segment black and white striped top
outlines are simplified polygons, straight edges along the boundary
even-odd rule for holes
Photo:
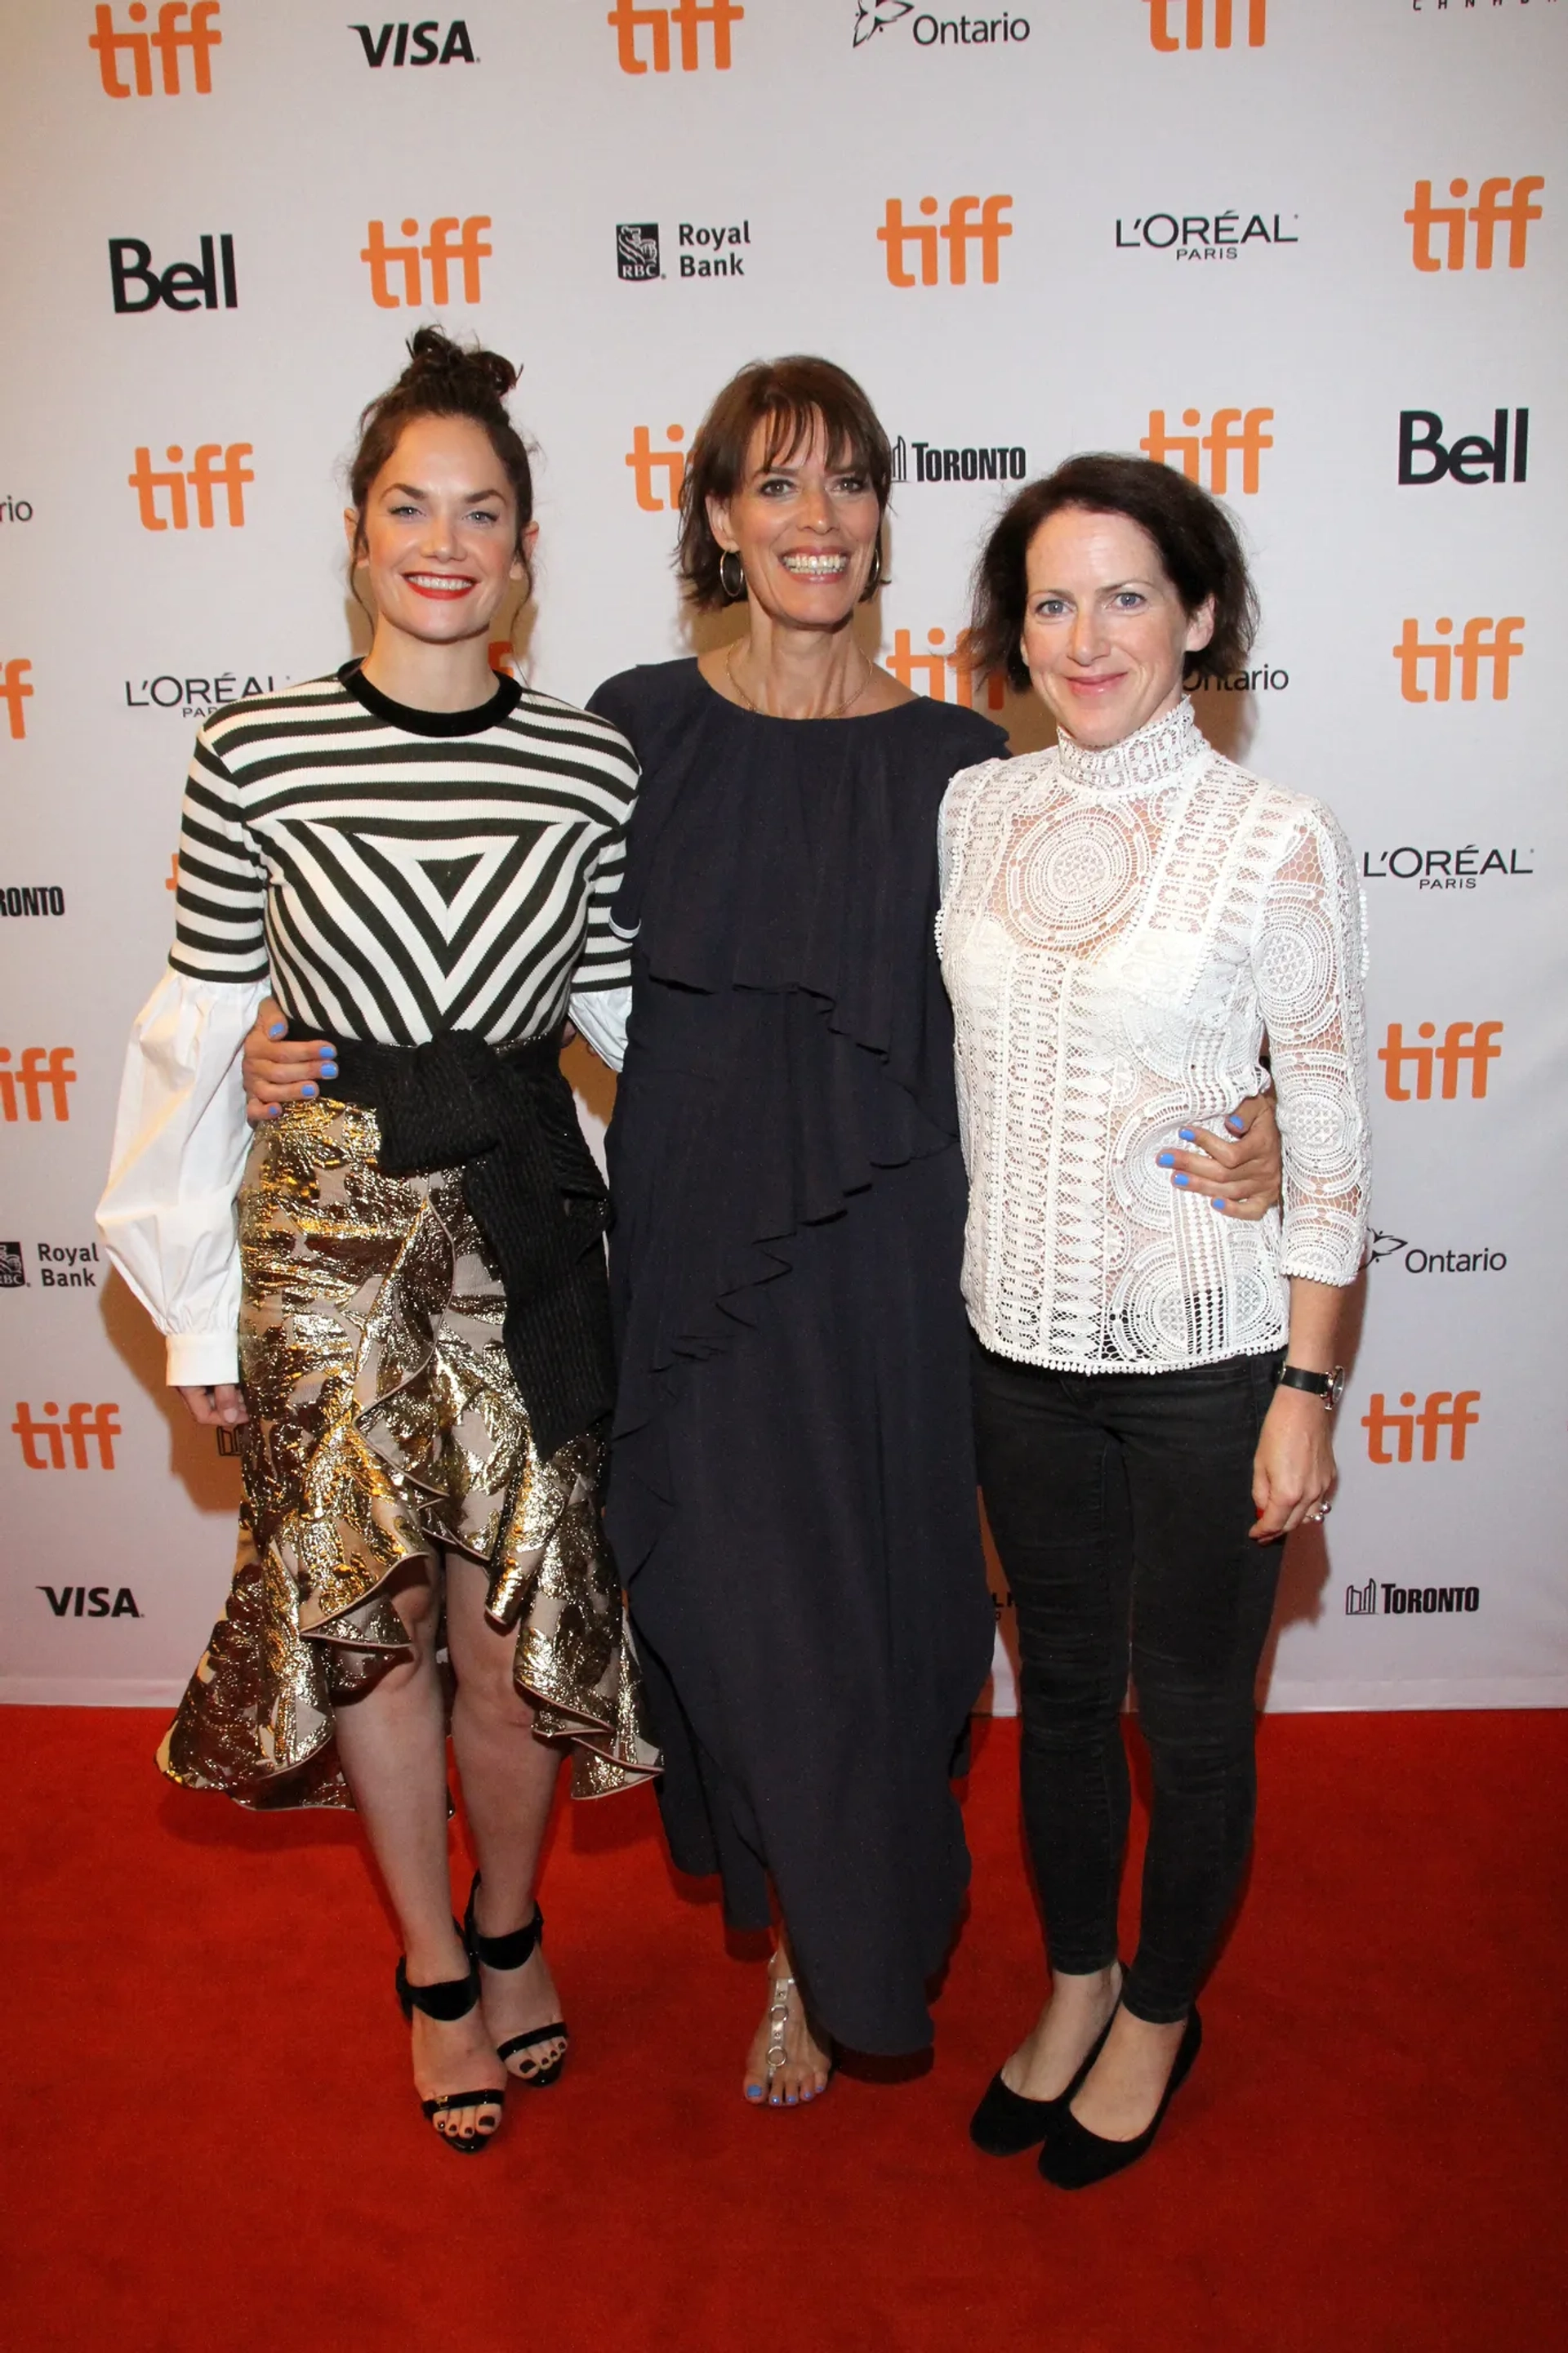
[[[341,671],[229,706],[199,731],[183,807],[174,969],[200,982],[240,984],[268,979],[291,1019],[337,1037],[412,1045],[448,1029],[472,1029],[494,1043],[539,1033],[561,1018],[570,992],[624,989],[629,982],[628,944],[612,929],[608,913],[619,884],[638,767],[627,742],[610,723],[503,678],[489,704],[456,714],[416,711],[386,699],[349,663]]]

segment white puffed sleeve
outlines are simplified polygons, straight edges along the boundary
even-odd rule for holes
[[[569,1018],[591,1047],[612,1070],[619,1073],[624,1064],[631,996],[630,983],[618,987],[574,989],[568,1003]]]
[[[1258,995],[1270,1045],[1283,1161],[1282,1273],[1342,1287],[1353,1282],[1365,1251],[1371,1144],[1366,1097],[1363,923],[1352,852],[1335,819],[1320,803],[1303,802],[1264,891],[1253,950]]]
[[[97,1212],[98,1231],[107,1255],[167,1337],[169,1384],[194,1387],[237,1380],[240,1271],[235,1205],[249,1143],[239,1061],[244,1039],[268,988],[267,981],[210,982],[170,969],[135,1021],[126,1056],[108,1184]]]

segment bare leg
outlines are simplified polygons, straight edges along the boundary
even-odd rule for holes
[[[1184,2031],[1184,2019],[1168,2024],[1148,2022],[1120,2009],[1103,2050],[1072,2104],[1072,2115],[1089,2130],[1102,2138],[1115,2141],[1133,2139],[1152,2123],[1173,2066]]]
[[[1054,1973],[1051,1996],[1030,2033],[1003,2065],[1002,2079],[1006,2087],[1028,2100],[1058,2099],[1079,2069],[1116,2007],[1121,1988],[1121,1967],[1114,1962],[1106,1968],[1088,1974]]]
[[[339,1756],[402,1933],[408,1977],[417,1986],[467,1976],[468,1963],[452,1922],[447,1838],[447,1792],[444,1706],[435,1653],[438,1607],[428,1563],[412,1563],[391,1594],[409,1635],[413,1656],[390,1667],[365,1694],[338,1705],[335,1728]],[[412,2033],[415,2080],[421,2098],[502,2084],[503,2075],[477,2007],[466,2019],[447,2022],[415,2013]],[[495,2129],[500,2107],[478,2105],[446,2113],[437,2127],[456,2137]]]
[[[807,2104],[828,2088],[831,2061],[827,2040],[813,2027],[797,1984],[788,1993],[783,2032],[784,2064],[776,2065],[770,2084],[768,2052],[774,2032],[773,2001],[782,1980],[794,1978],[795,1965],[785,1929],[781,1921],[778,1943],[770,1965],[770,2004],[749,2050],[742,2091],[750,2101],[775,2105]]]
[[[518,1693],[512,1676],[516,1636],[497,1631],[484,1617],[486,1578],[478,1565],[451,1555],[447,1563],[447,1640],[457,1683],[451,1734],[481,1876],[475,1919],[483,1935],[502,1936],[527,1924],[534,1913],[534,1878],[563,1760],[559,1749],[533,1736],[533,1711]],[[542,1946],[521,1970],[481,1970],[485,2018],[495,2043],[555,2021],[561,2015],[558,1995]],[[522,2079],[559,2059],[565,2042],[552,2039],[514,2055],[507,2065]]]

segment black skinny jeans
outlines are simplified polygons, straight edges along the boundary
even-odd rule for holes
[[[1022,1803],[1054,1968],[1088,1974],[1117,1957],[1117,1912],[1131,1800],[1120,1717],[1130,1666],[1152,1767],[1153,1804],[1143,1875],[1140,1940],[1122,1998],[1132,2014],[1157,2024],[1182,2020],[1193,2001],[1237,1893],[1251,1843],[1256,1802],[1254,1681],[1274,1605],[1281,1546],[1253,1544],[1252,1461],[1280,1357],[1257,1355],[1171,1373],[1062,1374],[1006,1360],[974,1343],[974,1392],[980,1476],[991,1527],[1016,1604],[1021,1661]]]

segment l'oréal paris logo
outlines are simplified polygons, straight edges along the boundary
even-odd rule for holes
[[[1161,210],[1116,219],[1114,243],[1121,250],[1142,248],[1173,254],[1177,259],[1194,261],[1236,261],[1248,248],[1270,248],[1299,244],[1299,214],[1250,212],[1234,207],[1201,214]]]

